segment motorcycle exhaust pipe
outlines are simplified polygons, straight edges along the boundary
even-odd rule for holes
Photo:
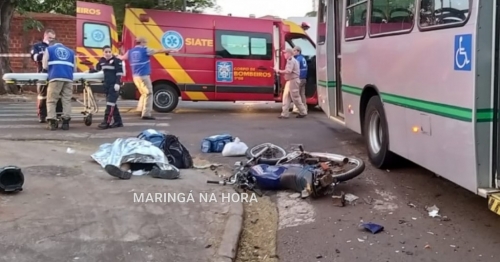
[[[5,192],[13,192],[22,191],[23,189],[24,179],[24,175],[19,167],[13,166],[5,166],[7,167],[0,168],[0,190],[4,191]]]

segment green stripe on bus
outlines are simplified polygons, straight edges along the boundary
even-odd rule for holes
[[[472,109],[439,103],[421,100],[397,95],[386,93],[381,93],[381,97],[384,103],[392,104],[398,106],[409,108],[419,111],[437,115],[462,121],[472,122],[473,114]],[[489,109],[478,109],[476,115],[476,122],[493,122],[493,109]],[[343,92],[359,96],[361,95],[362,89],[358,87],[346,85],[342,85],[342,90]],[[335,87],[335,81],[318,81],[319,85],[327,87]]]
[[[325,87],[331,87],[335,88],[335,83],[337,82],[333,81],[328,81],[318,80],[317,85]]]
[[[478,109],[477,112],[476,116],[477,122],[492,122],[494,118],[494,111],[495,110],[486,108],[487,109]]]

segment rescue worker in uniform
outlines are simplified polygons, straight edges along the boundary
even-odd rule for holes
[[[50,41],[54,40],[56,35],[54,31],[48,28],[44,33],[44,37],[43,41],[37,43],[32,46],[31,53],[31,59],[37,63],[37,73],[47,72],[43,70],[42,64],[43,54],[48,46]],[[47,85],[37,84],[37,91],[38,95],[37,100],[37,105],[39,121],[41,123],[45,123],[47,115],[47,108],[46,104],[47,98]],[[62,107],[61,100],[58,100],[56,109],[58,118],[60,116],[62,111]]]
[[[48,130],[56,130],[58,127],[58,120],[56,114],[56,104],[59,99],[61,99],[63,109],[61,118],[62,120],[62,124],[61,128],[64,130],[69,130],[69,123],[71,119],[71,114],[72,110],[71,105],[72,95],[73,75],[75,68],[75,55],[74,51],[60,43],[58,43],[54,40],[49,43],[49,46],[44,53],[42,63],[43,68],[47,70],[48,74],[47,101],[47,112]]]
[[[289,48],[284,51],[284,56],[286,60],[286,65],[284,70],[280,70],[278,67],[274,69],[276,73],[281,73],[285,75],[286,84],[288,87],[289,92],[283,93],[283,99],[282,112],[279,118],[284,119],[289,118],[289,110],[292,102],[296,105],[299,110],[299,115],[298,113],[297,118],[304,118],[307,114],[305,107],[301,100],[300,93],[300,69],[299,62],[293,57],[294,53],[293,49]],[[288,88],[285,85],[285,90]]]
[[[138,37],[136,40],[136,46],[128,51],[128,52],[119,58],[123,60],[129,60],[133,75],[133,79],[134,83],[141,95],[138,105],[137,110],[141,112],[141,116],[143,120],[156,120],[152,117],[153,103],[153,89],[150,76],[151,74],[151,67],[150,62],[151,56],[160,53],[168,54],[176,51],[164,49],[156,50],[147,47],[147,40],[143,37]]]
[[[100,58],[100,59],[96,65],[95,70],[91,70],[91,72],[103,71],[104,75],[104,89],[106,93],[106,107],[104,115],[104,119],[102,123],[97,127],[100,129],[105,129],[112,128],[123,127],[122,119],[117,105],[116,104],[119,96],[119,92],[121,84],[121,79],[123,72],[122,61],[113,55],[112,51],[110,46],[104,46],[103,49],[104,57]]]
[[[301,50],[300,46],[296,46],[293,48],[294,54],[294,58],[299,62],[300,72],[299,76],[300,82],[300,94],[301,100],[305,107],[307,113],[306,92],[306,87],[307,79],[308,67],[306,58],[301,54]],[[294,113],[299,113],[298,109],[294,104],[293,109]]]

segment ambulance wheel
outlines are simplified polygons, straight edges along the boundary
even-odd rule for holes
[[[84,117],[84,124],[87,126],[91,126],[92,124],[92,114],[90,114]]]
[[[153,91],[154,89],[153,96],[153,107],[156,112],[164,113],[168,113],[173,111],[177,106],[179,102],[179,95],[175,87],[165,83],[161,83],[154,86]]]

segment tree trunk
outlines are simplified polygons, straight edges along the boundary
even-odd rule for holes
[[[18,1],[16,0],[4,0],[0,2],[0,54],[5,54],[9,53],[9,49],[10,37],[9,39],[11,21],[13,17],[14,11]],[[12,72],[10,65],[10,61],[8,57],[0,57],[0,76],[3,76],[3,74]],[[4,82],[0,78],[0,94],[5,94],[7,90],[7,87]]]

